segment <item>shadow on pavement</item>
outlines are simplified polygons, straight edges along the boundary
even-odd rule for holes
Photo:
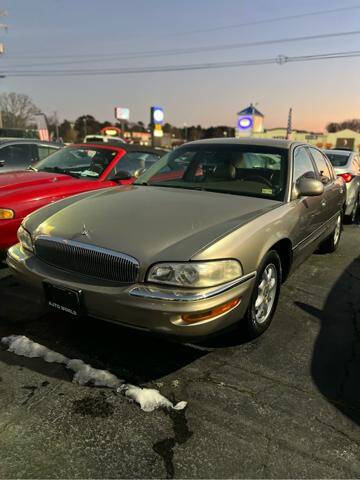
[[[32,340],[45,346],[70,358],[80,358],[85,362],[96,368],[106,369],[129,382],[142,383],[151,382],[168,375],[203,356],[208,353],[207,349],[198,349],[165,340],[136,331],[129,330],[115,325],[91,318],[75,319],[56,313],[49,313],[34,321],[27,323],[14,324],[10,321],[2,324],[0,328],[0,337],[12,334],[27,336]],[[11,363],[17,362],[21,365],[37,369],[38,362],[18,356],[14,361],[13,355]],[[6,357],[3,361],[7,362]]]
[[[319,319],[321,328],[314,345],[311,367],[311,372],[314,382],[324,397],[344,414],[356,423],[360,425],[360,383],[359,379],[360,367],[360,257],[358,257],[346,268],[332,288],[326,300],[324,308],[320,310],[310,305],[299,302],[294,303],[311,315]]]

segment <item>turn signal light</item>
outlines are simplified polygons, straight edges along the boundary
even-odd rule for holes
[[[8,209],[0,208],[0,221],[1,219],[5,220],[12,219],[15,217],[14,211],[10,209]]]
[[[342,177],[345,182],[348,183],[352,181],[350,180],[352,180],[354,176],[350,173],[342,173],[344,174],[339,174],[338,177]]]
[[[199,313],[187,314],[183,314],[181,318],[184,322],[189,323],[195,323],[213,318],[229,311],[234,308],[240,303],[240,299],[236,298],[220,306],[208,311]]]

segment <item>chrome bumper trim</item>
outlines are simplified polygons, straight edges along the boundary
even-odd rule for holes
[[[11,259],[21,263],[28,259],[29,257],[33,255],[33,253],[29,251],[29,252],[25,250],[21,247],[20,243],[18,243],[9,248],[7,252],[7,256]]]
[[[232,281],[212,288],[201,290],[195,290],[178,289],[176,290],[172,289],[160,288],[156,286],[136,286],[129,290],[129,294],[132,296],[163,301],[176,301],[189,302],[203,300],[207,299],[222,293],[255,277],[257,272],[255,271]]]

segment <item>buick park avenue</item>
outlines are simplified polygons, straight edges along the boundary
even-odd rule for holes
[[[211,139],[186,144],[167,154],[154,164],[132,184],[99,191],[86,192],[48,205],[25,218],[18,232],[19,243],[8,250],[8,263],[20,280],[32,286],[43,299],[46,305],[74,316],[88,315],[130,327],[182,338],[206,336],[230,327],[243,328],[253,338],[269,328],[277,306],[281,285],[295,268],[317,249],[331,253],[337,248],[341,235],[345,193],[344,179],[336,176],[328,159],[320,150],[309,145],[283,140],[245,139]]]

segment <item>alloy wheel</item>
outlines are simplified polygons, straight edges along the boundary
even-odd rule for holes
[[[277,270],[274,264],[268,264],[264,270],[258,288],[257,297],[254,304],[256,322],[259,324],[266,322],[271,313],[274,303],[276,295],[278,281],[278,277]]]

